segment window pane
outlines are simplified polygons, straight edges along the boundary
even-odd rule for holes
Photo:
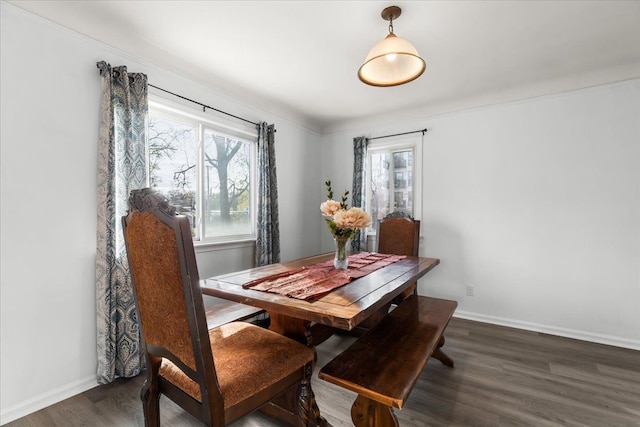
[[[390,182],[390,153],[386,152],[380,153],[372,153],[370,158],[371,170],[370,190],[371,198],[369,202],[369,207],[373,221],[372,226],[380,219],[387,215],[390,211],[390,190],[389,186]]]
[[[205,213],[204,217],[205,231],[205,237],[216,237],[234,235],[247,235],[252,234],[250,185],[251,179],[251,144],[245,141],[206,131],[204,139],[204,183],[203,194]]]
[[[196,234],[196,172],[197,168],[196,157],[197,128],[187,124],[157,116],[150,116],[148,140],[149,144],[150,185],[163,194],[176,208],[178,213],[185,215],[189,218],[194,238]]]
[[[393,153],[394,162],[394,187],[395,191],[394,198],[394,204],[393,211],[401,211],[413,216],[413,207],[412,202],[413,198],[412,181],[413,153],[412,149],[407,151],[399,151]]]
[[[367,207],[372,217],[372,228],[381,219],[391,212],[400,210],[413,216],[413,149],[399,151],[378,149],[369,151],[370,177],[368,192],[370,196],[369,203]]]

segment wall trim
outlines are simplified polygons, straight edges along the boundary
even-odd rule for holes
[[[601,344],[630,349],[640,351],[640,340],[636,340],[628,338],[610,335],[600,334],[577,330],[557,327],[553,326],[498,317],[463,311],[456,311],[454,317],[486,323],[537,332]]]
[[[469,320],[543,333],[591,342],[625,348],[640,351],[640,340],[636,340],[604,334],[598,334],[566,328],[561,328],[529,322],[525,322],[516,320],[464,311],[456,311],[454,317]],[[0,415],[0,425],[6,424],[27,415],[98,386],[96,376],[91,376],[82,380],[76,381],[50,391],[7,408],[2,408]]]
[[[84,392],[98,386],[97,377],[93,375],[83,379],[67,384],[9,407],[3,408],[0,412],[0,425],[6,424],[54,404]]]

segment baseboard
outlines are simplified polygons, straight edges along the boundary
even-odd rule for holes
[[[543,333],[591,342],[636,350],[640,350],[640,341],[626,338],[608,335],[591,333],[577,330],[562,328],[498,317],[457,310],[453,317],[486,323]],[[3,408],[0,412],[0,425],[3,425],[51,405],[88,390],[97,386],[96,376],[92,376],[66,385],[7,408]]]
[[[543,333],[591,342],[613,346],[635,350],[640,350],[640,341],[616,336],[592,333],[588,332],[570,329],[554,327],[552,326],[497,317],[462,311],[456,311],[454,317],[481,322]]]
[[[84,379],[73,382],[40,395],[6,408],[3,407],[0,412],[0,426],[10,422],[49,406],[98,386],[97,380],[96,376],[91,376]]]

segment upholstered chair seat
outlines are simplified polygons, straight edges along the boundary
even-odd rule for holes
[[[210,330],[209,334],[215,367],[225,409],[232,407],[267,388],[271,384],[281,380],[294,373],[296,367],[313,361],[314,355],[312,350],[292,340],[284,340],[281,335],[244,322],[233,322]],[[159,371],[159,375],[201,403],[200,386],[168,359],[163,359]],[[255,348],[261,349],[258,353]]]

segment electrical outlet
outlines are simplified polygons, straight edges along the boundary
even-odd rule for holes
[[[467,285],[466,288],[466,295],[469,296],[474,296],[474,286],[472,285]]]

